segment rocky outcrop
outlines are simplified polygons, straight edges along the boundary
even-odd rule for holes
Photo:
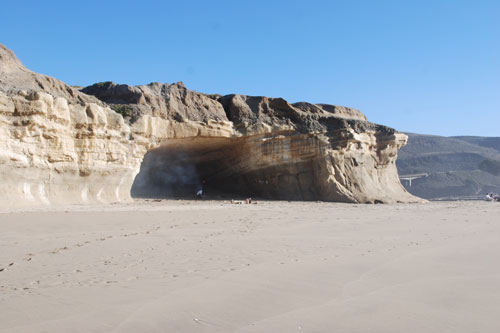
[[[208,120],[204,122],[194,121],[182,122],[148,114],[131,123],[95,97],[80,92],[58,80],[34,73],[24,68],[11,51],[1,46],[0,51],[0,182],[0,207],[14,207],[56,203],[74,203],[113,202],[130,200],[130,190],[143,158],[147,151],[156,147],[169,138],[200,135],[220,137],[231,136],[233,130],[228,122]],[[208,104],[214,101],[198,93]],[[225,114],[220,106],[220,113]]]
[[[243,137],[248,136],[255,139],[248,141],[249,151],[244,162],[240,163],[246,170],[237,174],[245,174],[248,179],[246,183],[257,187],[254,192],[270,197],[300,200],[318,200],[349,202],[389,202],[415,200],[402,190],[395,166],[398,149],[406,143],[406,136],[397,132],[393,129],[368,122],[363,114],[357,110],[343,107],[302,103],[290,104],[282,98],[252,97],[237,95],[230,95],[219,98],[235,128]]]
[[[102,104],[100,101],[92,96],[82,93],[59,80],[54,78],[33,72],[23,66],[11,50],[0,44],[0,91],[10,95],[14,95],[21,91],[39,91],[47,93],[55,97],[61,97],[67,100],[71,104],[78,104],[93,103]]]
[[[320,104],[299,103],[291,104],[280,98],[252,97],[240,95],[210,96],[189,90],[182,83],[170,84],[153,83],[141,86],[116,85],[110,82],[96,84],[79,91],[56,79],[34,73],[24,68],[11,51],[0,45],[0,181],[1,187],[0,208],[42,204],[109,202],[129,200],[132,194],[142,196],[191,195],[201,179],[205,179],[209,193],[221,195],[225,193],[259,196],[264,198],[353,202],[404,202],[417,200],[404,190],[399,182],[395,165],[398,150],[406,141],[406,136],[387,127],[369,123],[361,112],[349,108]]]
[[[136,86],[136,87],[123,84],[116,85],[112,82],[103,82],[81,89],[84,93],[95,96],[109,105],[115,110],[130,118],[130,122],[134,122],[141,117],[146,115],[163,119],[170,119],[182,122],[186,120],[206,122],[211,121],[227,121],[224,110],[218,102],[199,93],[187,89],[182,82],[171,84],[163,84],[155,82],[147,85]]]

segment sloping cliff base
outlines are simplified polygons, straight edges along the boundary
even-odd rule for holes
[[[241,95],[220,96],[203,94],[189,90],[182,83],[168,84],[153,83],[135,87],[108,82],[96,84],[79,91],[56,79],[32,72],[25,68],[10,50],[0,45],[0,181],[1,185],[0,207],[12,207],[69,203],[107,203],[131,200],[131,193],[137,196],[159,196],[194,195],[202,179],[206,181],[207,193],[227,193],[271,199],[336,201],[345,202],[410,202],[420,200],[408,193],[400,184],[395,165],[398,149],[406,143],[407,137],[391,128],[370,123],[360,111],[350,108],[321,104],[298,103],[292,104],[281,98],[253,97]]]

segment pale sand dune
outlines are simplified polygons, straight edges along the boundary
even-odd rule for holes
[[[500,322],[497,315],[500,308],[500,203],[461,202],[402,205],[360,205],[317,203],[262,202],[256,205],[232,205],[228,202],[142,201],[133,204],[92,207],[76,206],[63,209],[0,214],[0,271],[0,320],[0,332],[296,332],[500,332]]]

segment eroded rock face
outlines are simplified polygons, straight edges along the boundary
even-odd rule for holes
[[[410,201],[415,199],[402,190],[395,166],[398,149],[406,143],[406,136],[388,127],[369,123],[358,110],[342,107],[301,103],[290,104],[283,99],[262,97],[250,97],[238,95],[232,95],[219,98],[237,131],[260,139],[249,141],[248,147],[250,159],[241,164],[253,170],[245,172],[251,183],[258,187],[256,191],[269,197],[302,200],[317,200],[351,202],[381,202]]]
[[[130,121],[133,122],[142,116],[147,115],[164,119],[172,119],[182,123],[185,120],[208,122],[206,121],[227,121],[224,110],[219,103],[203,94],[196,92],[187,89],[182,82],[171,84],[163,84],[155,82],[147,85],[133,86],[122,84],[117,85],[112,82],[103,82],[81,89],[84,93],[95,96],[115,109],[130,110]]]
[[[405,202],[418,200],[406,192],[400,184],[395,166],[398,149],[406,143],[406,136],[387,127],[369,123],[360,111],[348,108],[321,104],[298,103],[292,104],[281,98],[253,97],[241,95],[209,96],[189,90],[182,83],[170,84],[155,83],[134,87],[109,83],[97,84],[79,91],[56,79],[34,73],[24,68],[11,51],[0,45],[0,188],[0,207],[30,206],[43,204],[109,202],[129,200],[131,193],[139,196],[192,195],[202,179],[206,179],[208,192],[219,195],[226,193],[276,199],[357,202]]]
[[[47,93],[55,97],[61,97],[66,99],[70,104],[79,103],[79,104],[90,103],[102,104],[99,100],[92,96],[82,93],[59,80],[51,77],[33,72],[23,66],[11,50],[0,44],[0,91],[10,95],[14,95],[21,91],[39,91]]]

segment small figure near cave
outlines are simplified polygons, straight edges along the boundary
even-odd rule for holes
[[[201,189],[203,197],[205,194],[206,196],[206,180],[204,179],[203,178],[201,184]]]
[[[486,201],[500,201],[500,195],[491,193],[488,193],[485,198]]]
[[[206,180],[204,179],[202,179],[201,184],[198,188],[196,194],[197,197],[201,199],[203,199],[206,193]]]

